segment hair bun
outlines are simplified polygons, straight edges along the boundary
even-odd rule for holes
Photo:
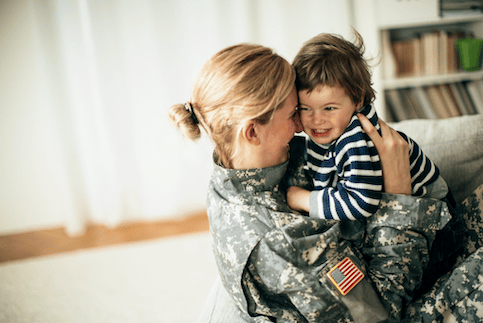
[[[192,108],[192,105],[188,102],[184,104],[178,104],[170,107],[168,111],[168,115],[171,121],[179,128],[183,135],[185,137],[192,140],[196,140],[201,136],[201,132],[199,126],[199,122]]]

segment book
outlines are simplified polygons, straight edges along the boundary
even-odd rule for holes
[[[483,2],[480,0],[440,0],[440,6],[441,16],[449,18],[460,17],[469,17],[477,15],[481,15],[483,8]]]
[[[388,105],[388,107],[394,117],[395,121],[400,121],[405,120],[409,118],[409,115],[407,111],[404,106],[403,100],[398,90],[386,90],[385,93],[386,101]]]
[[[471,9],[476,10],[482,10],[483,8],[483,2],[480,0],[440,0],[440,6],[441,10],[467,10]]]
[[[408,112],[408,118],[411,119],[424,119],[426,118],[417,100],[413,95],[411,89],[401,89],[400,92],[403,99]]]
[[[438,87],[442,96],[442,98],[449,113],[449,117],[456,117],[461,115],[459,109],[456,104],[454,99],[450,93],[448,89],[447,85],[439,85]]]
[[[413,38],[414,61],[413,66],[414,64],[414,74],[415,76],[419,76],[423,74],[422,71],[422,60],[421,41],[419,36]]]
[[[447,46],[448,56],[447,60],[448,66],[448,70],[450,73],[454,73],[460,71],[460,67],[458,51],[456,46],[456,42],[460,39],[464,38],[465,37],[465,33],[461,31],[455,31],[448,33],[448,41]]]
[[[441,10],[441,15],[439,15],[443,18],[450,18],[448,19],[455,18],[459,19],[462,18],[480,17],[482,11],[479,9],[455,10],[451,10],[447,9],[449,10]]]
[[[392,42],[392,48],[396,62],[397,72],[397,76],[400,77],[410,76],[414,75],[414,52],[412,40],[400,40]]]
[[[481,79],[477,79],[479,80],[475,80],[473,81],[477,84],[479,91],[479,92],[482,98],[483,98],[483,80]]]
[[[470,114],[468,110],[467,106],[458,87],[456,83],[452,83],[448,85],[449,89],[450,92],[455,101],[456,106],[457,105],[461,115],[468,115]]]
[[[422,87],[416,87],[411,89],[413,95],[419,103],[419,105],[424,114],[425,118],[430,119],[438,119],[438,115],[436,114],[430,101],[426,93],[423,89]]]
[[[470,97],[465,84],[461,82],[455,84],[457,89],[458,89],[461,96],[464,102],[466,109],[467,110],[469,115],[475,114],[477,113],[473,103]]]
[[[437,75],[439,70],[439,52],[438,37],[437,33],[433,32],[428,32],[421,34],[421,43],[423,62],[423,69],[424,75]]]
[[[448,33],[444,30],[441,30],[437,31],[438,38],[439,54],[438,66],[439,74],[445,74],[449,73],[448,62],[448,44],[449,40],[448,37]]]
[[[438,118],[442,119],[451,117],[451,116],[444,102],[441,94],[437,86],[429,86],[425,88],[425,90],[432,104],[434,110],[438,116]]]
[[[400,77],[403,73],[403,69],[402,67],[403,63],[402,44],[400,41],[392,41],[391,44],[391,49],[394,56],[395,61],[396,65],[396,77]]]
[[[473,103],[476,113],[483,113],[483,97],[480,91],[480,85],[477,83],[482,81],[469,81],[466,83],[466,87],[469,95]]]

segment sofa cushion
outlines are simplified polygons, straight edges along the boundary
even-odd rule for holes
[[[443,177],[446,181],[453,193],[458,203],[471,194],[483,181],[483,115],[476,115],[464,116],[446,119],[430,120],[406,120],[401,122],[388,124],[395,129],[403,132],[417,142],[424,152],[439,168]]]

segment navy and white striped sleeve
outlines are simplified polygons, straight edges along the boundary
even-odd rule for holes
[[[425,196],[427,192],[427,188],[425,187],[436,181],[440,175],[439,170],[435,164],[425,155],[416,142],[403,133],[399,132],[404,139],[408,142],[409,146],[410,162],[411,174],[412,192],[413,196]]]

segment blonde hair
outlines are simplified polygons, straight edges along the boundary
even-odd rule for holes
[[[241,139],[242,125],[249,120],[254,120],[262,124],[269,122],[276,108],[280,106],[289,94],[295,83],[295,72],[293,68],[285,59],[278,55],[271,49],[263,46],[252,44],[240,44],[225,48],[213,56],[203,67],[195,83],[190,102],[195,119],[183,103],[172,106],[169,110],[169,117],[178,127],[184,136],[192,140],[198,139],[201,135],[200,126],[204,129],[215,145],[215,154],[218,158],[217,162],[228,168],[232,168],[232,161],[236,154]]]
[[[353,30],[356,39],[354,43],[349,42],[338,35],[332,34],[320,34],[307,41],[299,51],[294,59],[293,64],[297,74],[296,83],[298,91],[307,90],[310,92],[318,85],[341,86],[356,105],[362,101],[364,106],[371,103],[375,100],[375,91],[372,86],[371,74],[369,64],[363,57],[365,50],[362,37],[357,31]]]

